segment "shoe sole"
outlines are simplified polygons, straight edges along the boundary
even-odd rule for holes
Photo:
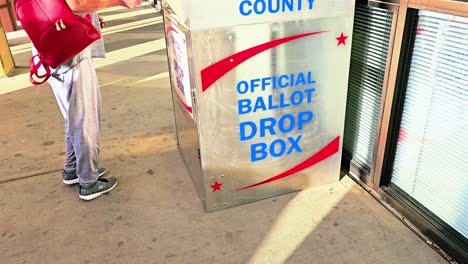
[[[116,182],[113,186],[108,189],[101,192],[100,192],[85,196],[79,195],[79,198],[86,201],[90,201],[95,199],[102,195],[111,191],[117,186],[118,182]]]
[[[76,179],[70,180],[63,180],[63,183],[66,185],[72,185],[77,184],[79,183],[79,179],[77,177]],[[107,170],[104,171],[98,175],[99,178],[106,174],[107,172]]]
[[[63,183],[67,185],[72,185],[77,184],[79,183],[79,179],[77,177],[76,179],[70,180],[63,180]]]

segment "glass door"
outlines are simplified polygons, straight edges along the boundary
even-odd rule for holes
[[[394,158],[392,166],[388,167],[389,181],[385,190],[391,195],[401,201],[412,211],[434,227],[430,232],[435,232],[447,238],[440,243],[450,243],[462,254],[468,254],[468,55],[468,18],[427,11],[417,11],[411,32],[414,43],[408,54],[408,58],[404,58],[401,68],[406,69],[405,82],[402,86],[401,104],[396,104],[395,110],[400,113],[398,135],[394,143],[389,148],[395,152],[387,157]]]

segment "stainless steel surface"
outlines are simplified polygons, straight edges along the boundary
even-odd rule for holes
[[[166,8],[170,6],[184,24],[188,26],[191,30],[204,30],[216,28],[230,27],[242,25],[304,20],[314,19],[328,17],[333,17],[353,15],[354,5],[354,0],[254,0],[164,0]]]
[[[177,137],[179,149],[188,171],[191,176],[198,194],[202,202],[205,203],[205,188],[203,178],[203,173],[199,156],[200,149],[198,131],[192,118],[187,113],[175,96],[173,90],[173,98],[175,117],[177,132]],[[183,164],[179,165],[183,167]]]
[[[188,171],[191,176],[199,196],[203,203],[205,202],[205,191],[203,179],[203,173],[199,156],[200,151],[198,130],[195,122],[190,112],[188,112],[180,97],[180,93],[178,91],[177,83],[174,82],[175,77],[173,75],[175,74],[173,70],[174,66],[173,59],[174,61],[175,47],[172,41],[166,39],[171,79],[171,86],[174,109],[175,120],[177,135],[179,149]],[[171,27],[177,26],[179,31],[184,33],[186,41],[188,45],[191,43],[189,31],[181,25],[177,23],[176,19],[168,10],[164,10],[164,21],[166,32],[166,37],[170,39],[171,35],[168,31]],[[188,49],[188,54],[187,63],[190,65],[188,74],[190,77],[194,76],[192,66],[190,49]]]
[[[341,151],[320,163],[295,175],[251,189],[236,191],[240,188],[260,182],[290,169],[311,157],[339,135],[342,139],[349,67],[352,27],[352,16],[336,18],[243,26],[220,30],[200,31],[193,32],[194,63],[196,69],[202,69],[233,54],[273,40],[308,32],[329,30],[323,34],[293,41],[264,52],[236,67],[203,93],[200,74],[196,79],[200,129],[200,142],[207,189],[217,181],[220,182],[219,175],[224,174],[223,191],[207,192],[207,205],[219,205],[224,202],[231,206],[266,198],[302,189],[311,186],[333,182],[339,179]],[[313,111],[315,120],[305,126],[303,131],[295,130],[287,134],[268,135],[261,139],[257,138],[247,142],[239,142],[240,122],[252,121],[258,124],[262,118],[273,117],[277,120],[282,116],[289,113],[294,116],[303,111]],[[266,98],[271,94],[277,102],[282,93],[287,99],[295,90],[302,90],[311,87],[316,89],[311,104],[304,104],[291,108],[263,111],[239,116],[237,105],[239,99],[248,98],[254,100],[260,96]],[[274,90],[270,88],[245,95],[239,95],[235,89],[239,81],[295,73],[310,72],[317,83],[314,85]],[[270,156],[266,159],[258,162],[251,162],[251,144],[264,142],[268,145],[278,139],[288,142],[288,137],[296,138],[302,135],[300,142],[302,153],[294,153],[276,158]],[[337,38],[343,31],[350,37],[345,46],[337,46]]]
[[[182,23],[189,28],[190,24],[189,17],[189,4],[190,0],[162,0],[162,5],[163,9],[167,12],[172,14],[173,15],[177,15],[177,17],[181,23]]]
[[[246,18],[236,21],[240,25],[226,27],[234,23],[234,19],[224,6],[238,5],[240,1],[204,1],[197,10],[208,13],[205,22],[194,22],[200,18],[187,10],[184,1],[177,1],[177,5],[165,3],[166,31],[169,23],[166,19],[177,17],[182,28],[187,27],[186,32],[193,98],[194,123],[174,91],[174,102],[179,146],[185,162],[208,212],[217,210],[339,180],[342,142],[353,24],[354,1],[336,1],[316,2],[314,12],[301,12],[293,15],[277,14]],[[241,129],[255,125],[259,129],[255,136],[241,141]],[[253,92],[238,92],[237,86],[245,87],[263,82],[265,90],[257,86]],[[260,123],[276,122],[275,127],[264,129],[265,135],[260,134]],[[255,112],[247,111],[249,107],[238,107],[240,102],[246,103],[249,99],[252,108],[256,105],[260,110]],[[253,146],[266,146],[267,150],[257,152]],[[272,83],[284,84],[284,88],[273,88]],[[216,78],[218,71],[226,71],[221,78]],[[173,47],[168,43],[169,56]],[[214,78],[208,86],[206,80]],[[290,79],[295,79],[290,84],[285,82]],[[244,134],[252,132],[247,128]],[[323,153],[322,149],[332,153]],[[209,72],[202,77],[202,72]],[[200,151],[195,152],[199,145]]]

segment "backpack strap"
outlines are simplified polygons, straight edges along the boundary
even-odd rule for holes
[[[36,55],[31,58],[30,63],[31,70],[30,71],[30,82],[34,85],[39,85],[44,83],[51,77],[51,73],[50,68],[42,59],[39,55]],[[38,71],[42,66],[45,70],[45,73],[41,75]],[[36,64],[35,62],[35,58],[38,58],[38,62]]]

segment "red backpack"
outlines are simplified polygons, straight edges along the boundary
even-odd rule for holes
[[[30,63],[31,67],[30,78],[31,83],[35,85],[41,84],[47,81],[51,75],[49,67],[56,68],[68,61],[95,41],[101,38],[99,33],[92,23],[89,16],[83,17],[75,15],[64,0],[18,0],[16,7],[17,16],[27,34],[38,51],[38,55],[32,57]],[[41,66],[45,69],[46,73],[41,75],[37,73]],[[34,77],[41,80],[36,81]],[[39,60],[34,60],[37,56]]]

